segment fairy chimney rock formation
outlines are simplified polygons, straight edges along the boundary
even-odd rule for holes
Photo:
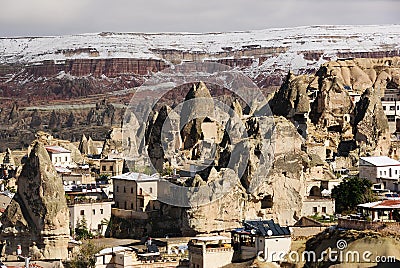
[[[9,255],[14,254],[18,244],[22,246],[22,255],[27,256],[30,248],[35,243],[39,250],[43,259],[66,259],[68,254],[67,249],[69,238],[69,223],[68,208],[66,202],[62,181],[55,169],[43,144],[39,141],[35,141],[18,179],[18,190],[10,204],[2,216],[1,220],[2,226],[1,228],[0,239],[7,241],[6,254]]]
[[[200,82],[196,85],[195,83],[188,93],[185,98],[180,116],[181,134],[184,149],[188,149],[193,147],[202,137],[202,125],[206,118],[209,121],[215,117],[214,112],[214,102],[212,98],[209,90],[203,82]]]

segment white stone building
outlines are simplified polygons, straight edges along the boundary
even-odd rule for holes
[[[400,162],[390,158],[386,156],[373,156],[371,157],[361,157],[359,161],[359,177],[368,179],[373,183],[382,183],[385,189],[396,192],[400,191],[398,186],[400,174]]]
[[[100,160],[100,174],[103,174],[113,176],[117,176],[122,174],[123,172],[123,170],[124,160],[120,158],[114,158],[112,159],[106,158]]]
[[[206,236],[202,237],[198,236],[200,237],[195,237],[189,241],[189,268],[213,268],[222,267],[231,263],[233,257],[234,251],[231,245],[231,240],[229,237],[221,236]]]
[[[71,158],[71,151],[68,150],[60,146],[47,146],[45,147],[47,151],[54,166],[65,167],[73,166],[73,164]]]
[[[388,119],[389,127],[390,132],[392,133],[396,132],[396,123],[400,118],[400,95],[398,89],[386,89],[385,92],[384,96],[382,99],[382,104],[383,110]]]
[[[106,199],[98,199],[88,198],[72,198],[66,201],[69,209],[70,223],[70,228],[74,231],[83,218],[86,222],[86,226],[92,233],[96,233],[100,234],[104,236],[107,228],[108,223],[111,218],[111,208],[114,203],[112,200]]]
[[[103,249],[95,255],[96,259],[95,266],[97,268],[113,268],[122,267],[120,268],[127,267],[139,267],[141,263],[137,261],[136,253],[134,252],[132,248],[127,247],[117,246],[118,247],[107,248]]]
[[[113,183],[113,189],[115,205],[116,209],[130,210],[142,212],[146,211],[150,211],[155,209],[157,197],[158,187],[158,182],[161,180],[156,176],[151,176],[140,173],[130,172],[121,175],[112,177]]]

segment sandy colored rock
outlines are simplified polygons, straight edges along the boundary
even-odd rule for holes
[[[18,189],[11,203],[2,216],[1,221],[2,225],[0,235],[1,239],[7,240],[9,244],[6,249],[8,254],[12,254],[16,250],[18,244],[22,246],[23,255],[28,254],[28,249],[35,242],[41,254],[47,259],[67,259],[67,248],[69,237],[69,218],[62,181],[55,170],[43,143],[37,141],[33,143],[32,148],[19,176],[18,181]]]

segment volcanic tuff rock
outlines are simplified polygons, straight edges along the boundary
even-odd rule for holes
[[[123,132],[121,128],[112,128],[107,135],[106,139],[104,143],[103,148],[101,155],[102,157],[106,157],[112,154],[117,155],[121,154],[123,151],[123,146],[122,142],[123,138]]]
[[[390,143],[390,133],[387,119],[384,113],[380,99],[379,94],[372,89],[367,89],[363,94],[360,100],[357,104],[355,111],[354,125],[355,127],[355,139],[360,143],[361,151],[361,155],[388,155],[391,144]]]
[[[294,123],[300,133],[306,133],[302,136],[307,138],[306,147],[315,147],[319,143],[328,153],[318,151],[321,159],[330,158],[335,154],[340,157],[352,157],[344,162],[354,163],[355,149],[361,148],[361,155],[387,155],[390,145],[390,135],[387,120],[384,114],[380,100],[385,89],[398,88],[399,84],[400,62],[400,57],[378,59],[352,59],[340,60],[323,64],[315,75],[306,75],[296,76],[290,73],[287,76],[285,81],[272,98],[269,103],[274,114],[284,116]],[[362,95],[359,102],[355,104],[354,97],[357,93]]]
[[[210,92],[204,83],[200,81],[199,85],[193,84],[193,86],[186,96],[185,101],[182,108],[180,120],[180,125],[182,129],[181,134],[184,149],[192,148],[198,141],[201,137],[201,125],[205,119],[208,114],[208,118],[215,118],[214,113],[214,104]]]
[[[69,238],[69,218],[62,181],[55,170],[43,143],[35,141],[18,179],[18,190],[10,204],[2,216],[1,221],[2,225],[1,230],[0,237],[7,241],[6,253],[11,255],[20,244],[22,247],[23,255],[27,255],[29,248],[35,241],[44,259],[67,259],[67,249]]]
[[[271,144],[262,143],[256,137],[263,134],[262,128],[251,138],[248,146],[249,154],[248,163],[241,163],[248,166],[247,172],[242,179],[237,178],[237,169],[234,173],[232,169],[221,169],[219,173],[209,172],[215,177],[222,178],[227,175],[231,179],[236,176],[237,182],[227,194],[221,198],[203,206],[190,208],[185,213],[186,218],[183,222],[182,231],[186,234],[214,232],[227,230],[241,226],[241,222],[245,219],[258,218],[272,218],[281,224],[294,223],[301,216],[303,195],[305,197],[305,181],[308,175],[303,169],[308,157],[301,149],[302,139],[292,124],[283,117],[274,118],[276,136],[273,141],[277,149],[273,160],[268,158],[269,149],[265,149]],[[263,203],[270,201],[271,206],[265,208]],[[262,124],[264,118],[257,118],[258,123]]]
[[[397,267],[400,259],[400,243],[397,234],[392,232],[378,232],[367,230],[363,231],[349,230],[341,230],[329,228],[313,237],[307,241],[305,251],[314,252],[318,259],[320,257],[323,259],[313,262],[307,262],[304,266],[313,268],[318,267],[328,268],[326,267],[344,268],[349,267],[361,267],[382,266],[374,261],[380,256],[393,256],[394,258],[390,263],[388,262],[382,267]],[[335,260],[331,258],[328,258],[326,252],[339,252],[342,257]],[[337,241],[346,241],[346,247],[338,250]],[[353,252],[359,252],[359,260],[364,263],[358,263],[354,266],[350,263],[357,261],[357,257]],[[367,264],[367,259],[371,260],[373,262]]]
[[[194,109],[197,99],[212,100],[211,95],[206,86],[201,84],[193,87],[185,99],[194,101],[188,108],[190,115],[185,114],[188,119],[197,117],[202,119],[197,130],[197,140],[193,141],[192,147],[187,148],[174,146],[174,157],[167,157],[162,153],[160,134],[166,118],[173,113],[171,108],[164,106],[158,111],[154,113],[154,119],[149,124],[147,132],[149,136],[149,155],[152,155],[152,162],[162,167],[166,165],[179,169],[183,168],[185,161],[204,167],[207,159],[212,159],[209,166],[186,181],[186,186],[202,187],[191,196],[193,206],[189,208],[181,208],[182,219],[178,221],[183,235],[190,235],[200,233],[222,231],[240,226],[242,220],[256,217],[272,218],[283,224],[295,222],[302,213],[302,201],[305,194],[305,181],[310,175],[304,167],[310,160],[308,155],[301,150],[303,139],[297,132],[293,124],[283,117],[276,117],[261,115],[262,106],[254,115],[243,114],[242,108],[238,101],[233,99],[231,105],[232,110],[226,114],[229,126],[225,129],[225,136],[221,139],[203,140],[210,133],[204,133],[205,128],[201,125],[212,123],[204,119],[206,114],[219,113],[209,100],[206,106],[201,106],[198,110]],[[181,131],[182,141],[192,137],[190,131]],[[220,187],[230,184],[224,195],[218,196]],[[196,200],[206,201],[197,206]],[[213,152],[212,143],[216,146]],[[157,144],[156,148],[150,144]],[[204,187],[210,189],[203,191]],[[218,135],[217,130],[213,135]],[[233,133],[233,137],[227,135]],[[217,125],[210,129],[215,129]]]
[[[297,113],[307,113],[310,109],[310,105],[308,97],[307,89],[312,79],[310,76],[296,76],[289,72],[279,90],[275,93],[273,97],[269,103],[274,114],[291,118]]]
[[[96,155],[97,153],[97,149],[94,144],[92,139],[89,135],[89,139],[88,140],[84,134],[83,134],[78,148],[81,153],[87,155]]]
[[[333,76],[325,78],[321,81],[319,89],[318,94],[313,104],[313,109],[310,116],[311,121],[316,123],[317,125],[322,126],[326,128],[334,127],[339,125],[342,126],[343,124],[344,116],[351,114],[354,107],[353,103],[350,96],[348,92],[344,87],[345,86],[339,78]]]
[[[9,165],[11,166],[15,166],[15,162],[12,151],[11,151],[8,147],[3,160],[3,164]]]
[[[162,171],[164,166],[165,151],[163,147],[164,144],[171,147],[172,150],[177,149],[175,144],[177,137],[170,133],[172,136],[170,143],[162,139],[162,134],[166,134],[164,130],[164,122],[169,121],[169,117],[172,109],[168,105],[163,105],[159,112],[154,115],[155,119],[148,131],[149,135],[146,140],[148,147],[148,154],[153,165],[157,171]]]
[[[104,33],[54,37],[0,38],[0,91],[2,99],[0,120],[5,124],[0,130],[0,149],[4,151],[8,147],[14,149],[29,145],[21,141],[34,139],[34,134],[29,129],[32,121],[32,127],[45,130],[49,121],[49,129],[55,137],[78,141],[83,133],[89,134],[96,140],[103,139],[111,127],[119,126],[123,113],[117,112],[131,97],[132,89],[141,85],[149,75],[180,63],[190,61],[207,63],[216,62],[240,69],[268,94],[280,85],[288,69],[297,74],[306,74],[314,72],[325,61],[341,58],[357,57],[364,58],[380,58],[399,55],[399,27],[395,25],[389,26],[319,26],[227,33],[193,34],[174,33],[162,34]],[[364,71],[362,64],[353,67],[342,60],[340,73],[345,81],[356,89],[371,84],[385,83],[386,79],[396,75],[387,72],[379,73],[374,69],[366,72],[371,82],[360,71]],[[118,105],[104,113],[92,107],[98,98],[115,98]],[[83,100],[81,109],[73,109],[73,123],[71,128],[65,128],[70,114],[70,104],[76,104],[77,99]],[[349,83],[347,72],[358,78]],[[53,109],[58,114],[50,120],[50,113]],[[35,120],[31,121],[34,109],[38,110],[39,115],[35,114]],[[63,107],[55,107],[50,101],[63,104]],[[14,102],[18,102],[18,108],[11,109]],[[172,107],[173,97],[168,105]],[[60,127],[64,128],[60,133]]]
[[[392,58],[370,59],[352,59],[336,61],[325,63],[320,71],[323,72],[322,77],[332,76],[337,77],[341,80],[343,84],[348,86],[354,90],[355,92],[362,93],[368,88],[374,87],[381,96],[386,88],[394,88],[393,86],[400,85],[400,57],[390,57]]]

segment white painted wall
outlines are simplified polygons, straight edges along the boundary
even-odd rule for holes
[[[50,152],[49,154],[53,165],[61,166],[65,167],[71,164],[71,153],[54,153]]]
[[[81,221],[83,217],[85,217],[87,224],[88,229],[94,231],[98,231],[98,225],[101,224],[104,219],[110,220],[111,216],[111,206],[114,202],[96,202],[92,203],[87,203],[68,205],[70,213],[70,226],[73,231],[77,226],[78,221]],[[107,226],[102,226],[100,233],[104,236]],[[85,215],[81,215],[81,211],[83,211]]]
[[[282,261],[287,253],[289,253],[291,246],[291,237],[270,237],[272,238],[267,237],[263,237],[264,241],[264,257],[267,262],[275,262]]]

